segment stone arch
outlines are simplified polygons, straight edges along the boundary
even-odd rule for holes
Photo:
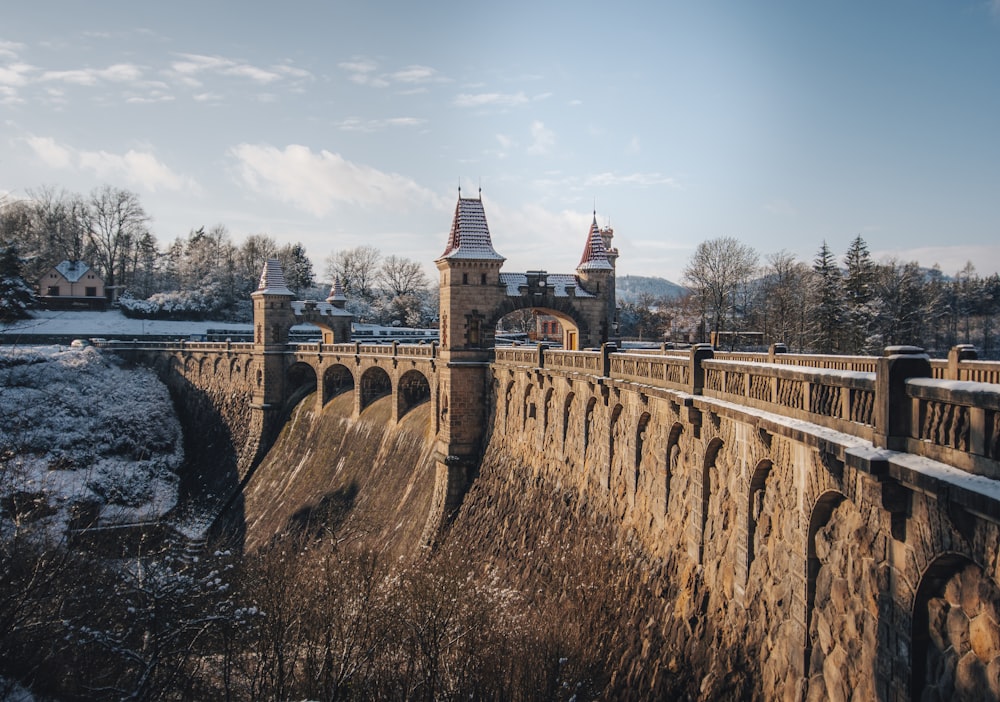
[[[746,563],[747,575],[749,576],[750,567],[756,555],[755,546],[755,535],[757,526],[763,507],[767,481],[770,475],[773,463],[767,459],[763,459],[756,466],[749,482],[748,497]]]
[[[680,438],[684,429],[683,425],[679,422],[675,422],[672,426],[669,433],[665,460],[664,490],[663,507],[663,514],[666,515],[669,509],[669,500],[671,492],[671,482],[680,462]]]
[[[230,381],[236,377],[241,374],[240,358],[231,358],[229,366],[229,375]]]
[[[588,400],[584,415],[583,438],[583,461],[585,464],[593,426],[594,415],[597,401],[596,397],[591,396]]]
[[[353,375],[349,368],[342,364],[334,364],[325,369],[323,376],[323,396],[322,401],[324,405],[340,394],[354,390],[355,386],[355,380]]]
[[[911,669],[910,690],[911,700],[934,699],[982,699],[1000,696],[1000,690],[989,688],[996,681],[988,681],[987,667],[1000,666],[1000,645],[996,631],[997,623],[992,618],[1000,608],[1000,588],[978,563],[962,554],[950,552],[941,554],[930,563],[921,577],[914,601],[911,630]]]
[[[551,386],[546,388],[541,400],[542,405],[541,412],[542,416],[537,437],[537,444],[540,451],[544,451],[546,437],[550,430],[550,420],[554,390]]]
[[[289,366],[285,373],[286,379],[286,389],[285,398],[287,403],[294,404],[310,393],[316,390],[317,384],[316,372],[312,365],[304,362],[297,362]]]
[[[710,442],[706,450],[703,462],[701,478],[701,505],[698,561],[703,563],[706,548],[707,526],[712,488],[711,479],[711,471],[716,468],[717,457],[724,445],[722,438],[715,437]]]
[[[604,489],[610,489],[611,485],[611,477],[614,473],[614,465],[618,440],[619,424],[623,411],[623,406],[619,403],[613,407],[609,420],[608,431],[608,444],[607,467],[602,479]]]
[[[576,340],[590,339],[590,329],[586,321],[585,315],[578,310],[569,297],[556,297],[548,293],[539,300],[532,296],[507,296],[501,302],[490,314],[486,315],[483,324],[483,328],[489,330],[488,335],[492,341],[493,331],[502,318],[512,313],[523,310],[533,310],[543,314],[552,316],[559,320],[564,330],[564,345],[569,351],[580,346],[565,343],[569,331],[575,332]]]
[[[639,488],[640,473],[642,462],[644,449],[647,441],[647,432],[651,417],[650,412],[642,412],[636,426],[635,439],[635,448],[632,491],[633,505],[638,494]]]
[[[397,416],[401,419],[406,413],[419,404],[429,400],[431,396],[430,384],[426,376],[420,370],[412,369],[405,372],[399,379],[397,385]]]
[[[363,411],[368,406],[376,400],[392,393],[392,385],[391,378],[385,370],[377,366],[372,366],[363,373],[360,380],[360,400],[359,411]]]
[[[507,384],[504,395],[504,426],[508,431],[512,428],[510,420],[511,416],[512,401],[514,394],[514,387],[515,383],[513,379],[510,379]]]
[[[846,496],[841,492],[834,490],[827,490],[818,497],[814,504],[810,514],[810,520],[807,535],[806,572],[806,602],[805,623],[806,627],[804,653],[804,671],[808,677],[812,645],[809,632],[813,613],[815,606],[816,584],[821,564],[816,547],[816,535],[819,530],[828,523],[835,509],[846,500]]]
[[[218,377],[223,360],[221,356],[216,356],[213,362],[212,372],[213,376]]]
[[[564,401],[563,412],[562,439],[562,449],[564,456],[566,447],[567,435],[575,397],[575,393],[571,391],[566,396]]]
[[[522,429],[526,429],[528,420],[536,418],[536,407],[533,397],[534,389],[534,385],[529,382],[525,387],[523,396],[521,418]]]
[[[196,362],[193,358],[189,357],[185,357],[183,364],[183,373],[185,377],[189,377],[193,375],[192,371],[195,366]]]

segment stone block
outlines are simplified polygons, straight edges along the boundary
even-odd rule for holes
[[[969,640],[969,620],[963,610],[958,606],[953,606],[947,613],[945,625],[946,637],[950,645],[958,656],[964,656],[971,648]]]
[[[959,660],[955,670],[955,691],[963,699],[983,699],[983,693],[988,687],[986,667],[974,652],[970,651],[963,656]]]
[[[986,613],[981,613],[970,621],[969,634],[970,646],[982,662],[988,663],[1000,655],[1000,631],[994,621]]]

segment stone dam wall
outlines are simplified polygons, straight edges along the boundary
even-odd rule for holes
[[[1000,698],[1000,533],[996,481],[997,391],[964,384],[907,383],[913,426],[927,436],[910,438],[945,459],[978,446],[966,465],[980,476],[911,452],[874,448],[872,433],[900,423],[896,414],[874,419],[879,393],[868,370],[810,374],[755,361],[753,376],[737,364],[707,360],[704,393],[689,394],[692,367],[650,357],[545,354],[518,351],[486,373],[484,456],[431,559],[459,552],[479,578],[518,590],[542,626],[575,652],[567,664],[585,666],[604,698],[922,700]],[[249,548],[284,528],[316,528],[325,518],[387,544],[387,552],[424,557],[433,494],[436,394],[395,421],[391,396],[360,406],[352,389],[323,403],[307,398],[284,423],[279,440],[246,482],[246,468],[264,440],[254,437],[250,366],[226,351],[210,363],[174,357],[166,370],[180,397],[194,400],[192,416],[216,427],[197,439],[208,453],[233,451],[225,469],[238,488],[236,506]],[[786,396],[806,407],[801,417],[775,413]],[[662,368],[667,381],[651,387],[649,368]],[[951,395],[973,406],[965,411]]]

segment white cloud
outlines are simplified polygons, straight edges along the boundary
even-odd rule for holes
[[[555,135],[553,131],[546,128],[542,122],[537,120],[531,123],[530,131],[532,139],[532,143],[527,149],[528,154],[540,155],[544,155],[549,153],[555,141]]]
[[[367,120],[357,117],[349,117],[337,123],[338,128],[344,131],[350,131],[370,133],[393,127],[409,127],[418,126],[427,122],[424,119],[412,117],[401,117],[382,119],[373,119]]]
[[[514,94],[495,93],[459,94],[454,98],[453,103],[456,107],[480,107],[489,106],[512,107],[527,103],[529,101],[526,95],[522,91]]]
[[[680,187],[678,181],[674,178],[657,172],[643,173],[620,174],[611,172],[606,172],[589,176],[583,181],[583,187],[599,187],[629,185],[635,185],[645,187],[659,185],[666,185],[670,187]]]
[[[101,179],[122,179],[153,192],[159,189],[199,191],[199,187],[193,179],[177,174],[148,151],[129,150],[123,154],[116,154],[101,150],[97,151],[80,150],[58,143],[52,137],[40,137],[32,135],[24,139],[41,161],[52,168],[63,170],[70,169],[91,171]]]
[[[136,65],[123,63],[113,65],[103,69],[90,69],[92,68],[53,71],[46,71],[41,75],[40,80],[45,81],[54,81],[86,86],[92,86],[102,82],[132,82],[140,79],[142,75],[142,68]]]
[[[443,82],[447,80],[434,69],[430,67],[418,65],[411,65],[389,75],[390,79],[396,82],[409,83]]]
[[[630,154],[637,154],[640,152],[641,148],[640,140],[638,136],[634,135],[630,140],[626,147],[626,152]]]
[[[0,57],[12,58],[16,58],[21,50],[25,47],[20,43],[8,41],[0,41]]]
[[[23,86],[27,84],[29,79],[29,74],[38,69],[28,64],[22,63],[14,63],[4,66],[0,66],[0,86],[8,86],[14,88]]]
[[[565,210],[554,212],[537,203],[529,203],[516,208],[507,208],[494,201],[487,201],[485,207],[493,242],[498,252],[508,258],[505,268],[513,271],[537,269],[544,269],[554,273],[570,273],[575,269],[586,244],[592,213],[584,211]]]
[[[360,85],[364,85],[379,88],[385,88],[397,84],[412,86],[421,86],[430,83],[442,83],[450,80],[431,67],[422,65],[410,65],[393,72],[379,72],[379,66],[375,61],[365,58],[356,58],[350,61],[341,62],[336,65],[348,74],[348,80]],[[414,94],[424,92],[422,88],[409,88],[404,94]]]
[[[338,154],[323,150],[314,153],[309,147],[293,144],[282,150],[272,146],[243,143],[230,149],[230,154],[237,160],[239,177],[243,184],[256,192],[290,204],[319,218],[332,211],[337,203],[406,211],[417,205],[430,205],[440,208],[446,207],[445,203],[432,192],[404,175],[384,172],[366,165],[353,163]]]
[[[72,151],[56,142],[52,137],[44,137],[30,136],[25,140],[39,158],[47,165],[53,168],[60,169],[66,169],[72,167],[74,159]]]
[[[200,87],[202,83],[198,76],[205,74],[212,74],[246,79],[262,85],[270,85],[284,78],[297,79],[311,78],[311,73],[303,69],[284,63],[265,68],[248,63],[216,55],[188,54],[180,54],[181,59],[171,63],[170,69],[178,81],[191,87]]]

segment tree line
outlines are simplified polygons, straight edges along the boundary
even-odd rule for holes
[[[30,192],[25,200],[0,199],[0,318],[7,320],[26,316],[31,303],[31,284],[63,260],[83,261],[97,270],[127,315],[160,318],[212,318],[249,322],[252,314],[249,294],[256,289],[265,262],[272,257],[281,261],[287,285],[299,299],[325,299],[335,278],[339,278],[349,298],[349,308],[361,322],[415,326],[432,323],[436,317],[436,295],[418,263],[396,255],[383,256],[374,246],[360,246],[331,253],[325,261],[325,284],[317,284],[310,257],[301,243],[280,244],[266,233],[251,234],[238,244],[224,225],[199,226],[161,247],[150,227],[151,221],[136,193],[106,185],[84,196],[47,187]]]
[[[622,334],[658,341],[710,341],[714,332],[721,348],[750,343],[761,346],[783,342],[794,352],[879,355],[887,345],[915,345],[943,355],[954,344],[967,343],[975,345],[984,359],[1000,356],[1000,341],[995,321],[1000,308],[1000,275],[979,276],[971,262],[954,276],[946,276],[937,265],[927,270],[915,262],[875,261],[860,234],[851,241],[841,261],[824,240],[810,265],[783,250],[769,255],[761,262],[758,252],[734,238],[724,237],[700,243],[682,273],[689,293],[678,298],[657,300],[648,295],[621,307]]]

